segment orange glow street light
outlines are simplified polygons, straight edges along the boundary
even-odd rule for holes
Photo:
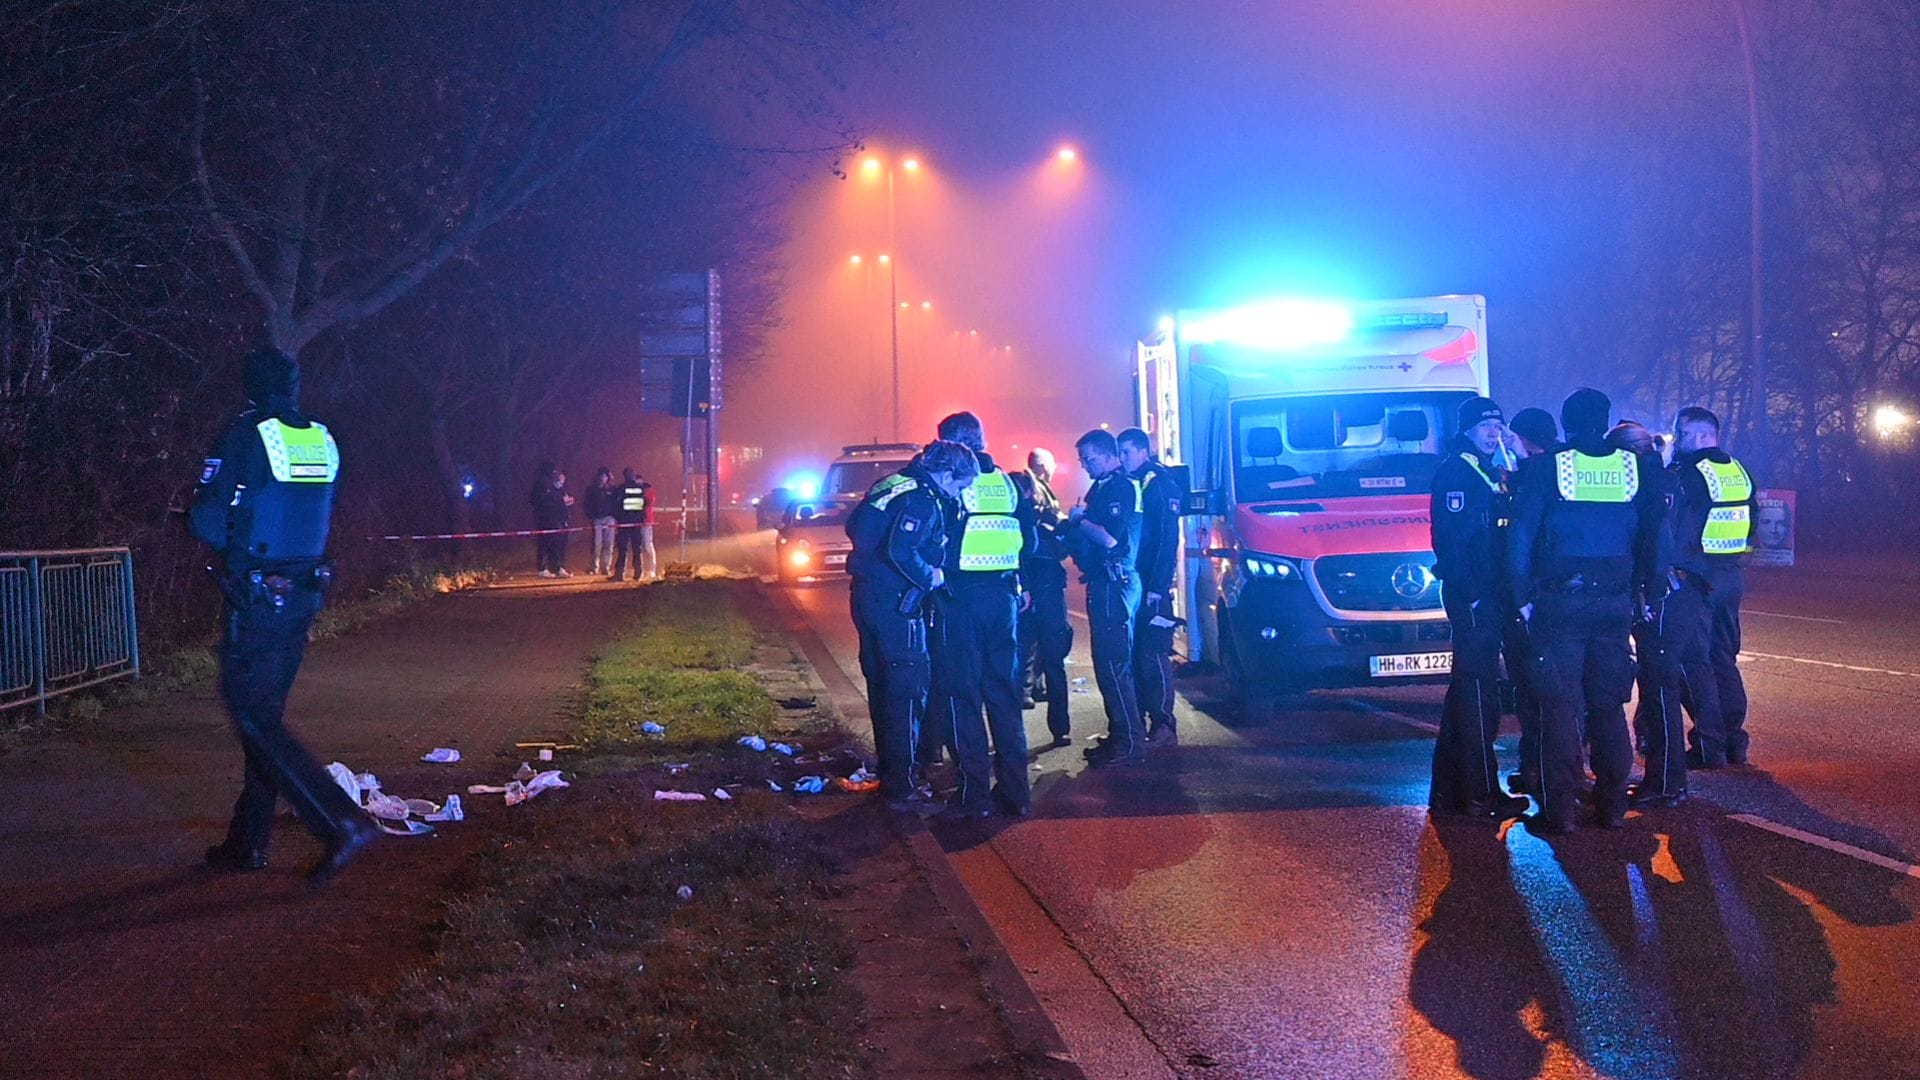
[[[896,184],[896,169],[876,155],[868,155],[862,160],[861,169],[869,177],[877,181],[884,172],[887,200],[887,241],[890,249],[898,250],[895,188]],[[898,307],[889,307],[892,317],[891,338],[892,425],[895,440],[901,438],[901,418]],[[889,266],[890,302],[897,302],[897,271],[888,255],[879,256],[880,263]],[[917,157],[909,156],[899,160],[900,169],[916,175],[921,170],[921,162]]]
[[[1056,151],[1055,156],[1058,161],[1064,164],[1071,164],[1078,161],[1078,150],[1070,144],[1060,146]]]

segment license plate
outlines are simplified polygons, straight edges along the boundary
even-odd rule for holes
[[[847,555],[843,553],[841,554],[829,554],[824,557],[824,566],[844,566],[847,560]]]
[[[1453,653],[1443,652],[1373,656],[1369,658],[1370,676],[1376,678],[1448,674],[1451,670]]]

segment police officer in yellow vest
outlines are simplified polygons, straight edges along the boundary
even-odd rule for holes
[[[297,410],[298,369],[293,359],[268,345],[249,356],[243,374],[252,409],[237,417],[205,460],[188,521],[193,534],[213,548],[219,564],[213,568],[227,603],[220,651],[222,695],[245,754],[245,779],[225,841],[206,852],[207,864],[220,869],[263,869],[277,799],[285,798],[326,849],[309,876],[320,881],[342,868],[377,832],[367,817],[283,726],[284,705],[300,665],[310,624],[322,605],[322,591],[332,576],[325,554],[340,455],[328,428]]]
[[[1742,560],[1751,549],[1751,533],[1757,510],[1757,487],[1743,466],[1719,447],[1720,424],[1716,415],[1703,407],[1681,408],[1675,419],[1676,457],[1672,467],[1677,489],[1674,522],[1676,577],[1705,593],[1709,616],[1706,671],[1688,673],[1688,688],[1693,724],[1690,734],[1690,765],[1706,769],[1747,763],[1749,738],[1744,728],[1749,703],[1736,660],[1741,647],[1740,608],[1744,590]]]
[[[1664,568],[1657,567],[1659,532],[1665,507],[1655,485],[1642,483],[1640,458],[1606,443],[1611,401],[1600,391],[1584,387],[1568,397],[1560,413],[1568,444],[1547,455],[1525,460],[1517,473],[1507,555],[1512,603],[1527,617],[1532,640],[1535,686],[1543,707],[1538,755],[1540,813],[1535,826],[1552,835],[1574,831],[1577,799],[1584,786],[1583,742],[1591,749],[1596,820],[1605,829],[1623,826],[1632,753],[1624,709],[1634,677],[1627,639],[1636,614],[1635,597],[1647,594]]]
[[[1018,574],[1022,556],[1036,551],[1035,509],[987,453],[980,420],[968,411],[948,416],[939,423],[938,436],[973,449],[981,467],[975,483],[963,493],[956,516],[949,521],[945,587],[936,592],[932,648],[934,675],[931,720],[950,741],[958,762],[958,783],[944,817],[983,818],[996,810],[1020,817],[1030,810],[1029,764],[1018,667],[1017,614],[1023,601]]]

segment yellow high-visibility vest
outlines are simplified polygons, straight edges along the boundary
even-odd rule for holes
[[[896,473],[883,478],[872,485],[865,499],[877,510],[885,510],[890,503],[899,496],[918,489],[919,485],[917,481],[903,473]]]
[[[1605,456],[1588,456],[1571,448],[1555,454],[1556,480],[1559,495],[1564,501],[1621,504],[1631,502],[1639,489],[1638,461],[1636,456],[1624,450],[1617,450]]]
[[[283,483],[334,483],[337,477],[340,461],[337,445],[325,425],[313,420],[304,428],[292,426],[277,418],[270,418],[256,425],[275,481]]]
[[[1701,535],[1701,550],[1708,555],[1740,555],[1750,552],[1751,516],[1748,504],[1754,493],[1754,486],[1749,475],[1737,461],[1717,462],[1702,458],[1695,465],[1705,481],[1711,504]]]
[[[1004,470],[996,469],[981,474],[962,494],[962,506],[965,511],[958,566],[961,571],[992,572],[1017,570],[1024,543],[1020,524],[1014,513],[1019,493]]]

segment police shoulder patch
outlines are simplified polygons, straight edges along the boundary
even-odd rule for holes
[[[1463,510],[1465,500],[1463,491],[1448,491],[1446,495],[1445,504],[1448,511],[1456,513]]]
[[[219,458],[208,458],[204,460],[202,473],[198,482],[203,485],[209,483],[216,477],[222,466],[223,460]]]
[[[1181,509],[1181,499],[1177,497],[1169,497],[1168,502],[1168,507],[1170,511],[1177,515]]]
[[[902,517],[900,525],[902,531],[909,532],[917,531],[919,525],[918,521],[911,517]]]

